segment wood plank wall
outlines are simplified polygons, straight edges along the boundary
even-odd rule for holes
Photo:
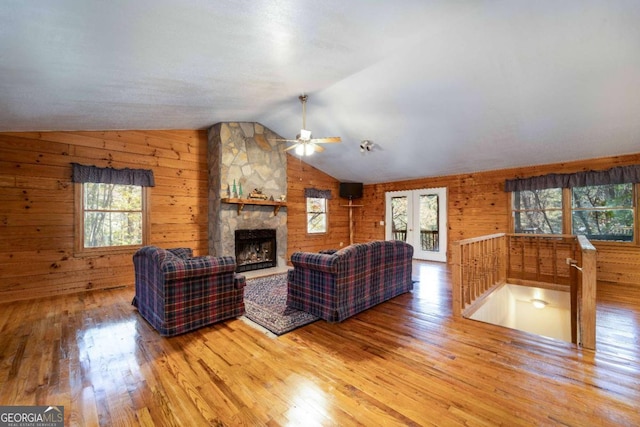
[[[71,162],[106,167],[152,168],[157,186],[151,189],[151,244],[166,247],[191,246],[196,254],[207,254],[207,131],[172,131],[65,132],[0,133],[0,300],[9,301],[134,284],[133,266],[131,258],[133,254],[93,257],[74,257],[74,195],[71,180]]]
[[[338,248],[349,245],[348,209],[343,206],[348,203],[343,199],[339,198],[339,181],[319,170],[303,162],[293,155],[289,155],[287,162],[288,187],[287,192],[287,216],[288,236],[287,261],[293,252],[300,251],[316,252],[322,249]],[[328,234],[306,234],[306,203],[304,195],[304,188],[314,188],[324,190],[331,189],[333,198],[329,202],[328,210],[329,230]]]
[[[198,254],[207,254],[207,136],[204,130],[171,131],[51,132],[0,133],[0,301],[10,301],[133,284],[132,254],[94,257],[73,257],[73,186],[71,182],[71,162],[101,166],[150,168],[155,172],[156,184],[151,193],[151,244],[166,247],[189,246]],[[384,238],[385,192],[410,189],[448,187],[449,247],[452,241],[497,232],[509,232],[508,194],[502,191],[504,179],[556,172],[570,172],[640,163],[640,154],[631,155],[506,170],[420,179],[364,186],[364,198],[357,202],[364,206],[353,210],[356,243]],[[339,248],[349,243],[348,211],[345,200],[338,198],[339,181],[290,155],[288,162],[288,259],[294,251],[315,251],[328,248]],[[597,243],[599,280],[640,285],[640,247],[633,245]],[[333,190],[334,197],[329,204],[329,234],[307,235],[304,196],[305,187]]]
[[[613,167],[640,163],[640,154],[609,157],[570,162],[440,177],[432,177],[388,183],[365,185],[362,203],[366,205],[357,212],[358,218],[356,222],[356,241],[384,239],[384,227],[378,223],[385,218],[385,192],[393,191],[443,187],[448,188],[448,249],[450,254],[452,241],[501,232],[511,232],[510,201],[509,194],[503,191],[505,180],[520,177],[527,177],[553,173],[569,173],[587,170],[603,170]],[[598,280],[640,286],[640,246],[632,244],[593,242],[598,252],[597,257]]]

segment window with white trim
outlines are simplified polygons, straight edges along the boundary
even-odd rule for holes
[[[306,200],[307,222],[307,233],[314,234],[326,233],[328,230],[328,223],[327,200],[328,199],[322,198],[307,197]]]

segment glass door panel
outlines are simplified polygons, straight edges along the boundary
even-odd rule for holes
[[[407,196],[396,196],[391,198],[391,225],[392,229],[391,236],[393,240],[407,241],[408,208],[409,201]]]
[[[419,259],[438,261],[446,261],[447,238],[446,233],[446,188],[437,188],[435,189],[427,189],[407,191],[391,192],[386,193],[386,239],[404,241],[414,246],[414,258]]]
[[[437,194],[422,194],[418,195],[419,201],[420,241],[420,247],[422,251],[438,252],[439,248],[439,241],[438,237],[439,233],[439,198]]]

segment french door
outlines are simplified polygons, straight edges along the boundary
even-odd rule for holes
[[[419,259],[446,262],[447,238],[447,211],[446,188],[435,188],[406,191],[386,192],[386,239],[404,241],[414,246],[414,258]]]

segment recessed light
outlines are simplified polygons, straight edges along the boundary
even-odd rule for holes
[[[545,301],[540,299],[532,299],[531,302],[535,308],[540,309],[541,309],[545,308],[548,304],[549,303]]]

